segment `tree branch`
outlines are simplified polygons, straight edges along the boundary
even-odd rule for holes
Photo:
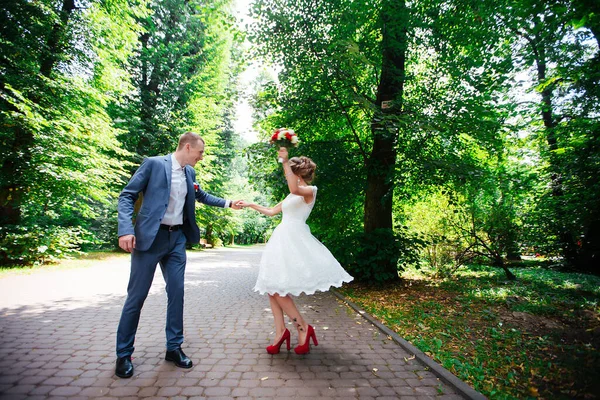
[[[343,104],[337,93],[327,78],[327,75],[324,67],[324,63],[313,46],[312,42],[309,41],[309,46],[313,55],[317,60],[321,71],[325,78],[325,82],[329,89],[337,104],[345,118],[353,134],[355,141],[358,145],[362,156],[364,164],[366,165],[368,158],[368,156],[365,151],[359,136],[355,129],[351,119],[346,108]],[[311,31],[305,18],[303,21],[308,34],[312,32]]]

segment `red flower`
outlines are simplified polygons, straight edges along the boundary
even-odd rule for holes
[[[274,131],[274,133],[271,137],[270,141],[272,144],[276,144],[281,147],[296,147],[298,144],[298,137],[292,129],[283,128],[279,128]]]

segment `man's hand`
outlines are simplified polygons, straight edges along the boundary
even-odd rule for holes
[[[236,201],[232,201],[231,205],[231,209],[232,208],[236,210],[240,210],[242,207],[241,203],[243,203],[243,200],[234,200]]]
[[[127,252],[131,253],[132,251],[135,247],[135,236],[133,235],[126,235],[119,237],[119,247],[126,251]]]

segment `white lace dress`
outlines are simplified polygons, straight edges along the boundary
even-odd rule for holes
[[[266,246],[261,259],[258,277],[254,290],[262,294],[297,295],[302,293],[313,294],[317,291],[327,291],[331,286],[340,287],[345,282],[351,282],[353,278],[342,267],[327,248],[312,235],[306,221],[312,210],[316,199],[317,187],[311,186],[314,194],[312,203],[307,204],[302,196],[290,194],[285,198],[282,204],[283,219],[273,232]]]

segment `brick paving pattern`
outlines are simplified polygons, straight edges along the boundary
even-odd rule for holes
[[[184,352],[195,362],[191,370],[180,369],[164,360],[166,294],[159,267],[142,313],[133,358],[135,373],[131,379],[120,379],[114,376],[115,358],[115,332],[124,300],[129,270],[129,258],[121,258],[82,269],[49,271],[0,279],[0,399],[7,399],[269,399],[416,399],[462,399],[459,395],[399,346],[330,293],[299,297],[296,302],[309,323],[315,327],[319,343],[308,355],[298,356],[293,351],[271,356],[264,350],[274,337],[271,315],[266,297],[253,292],[262,246],[247,248],[218,249],[201,252],[189,252],[186,275]],[[297,344],[293,335],[292,346]]]

